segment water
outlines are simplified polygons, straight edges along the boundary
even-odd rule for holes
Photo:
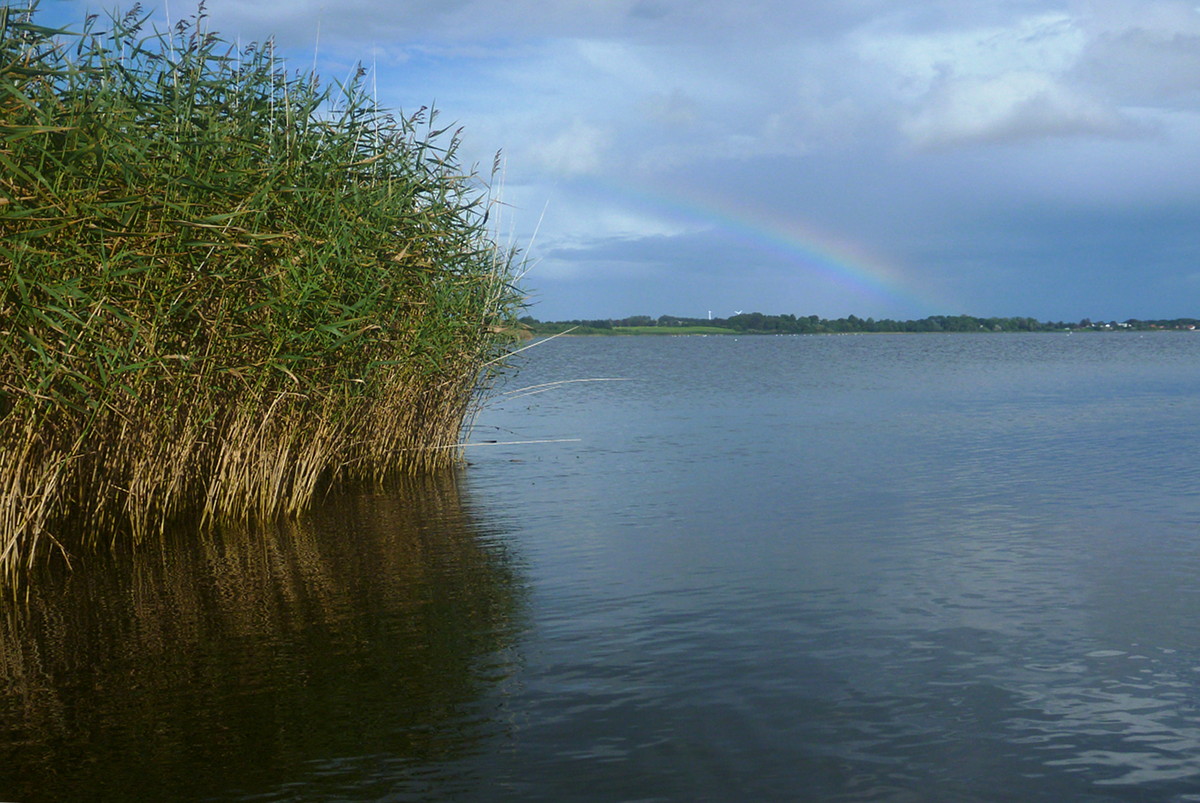
[[[27,609],[0,625],[0,799],[507,800],[1200,801],[1200,335],[1198,334],[557,339],[534,348],[477,423],[474,440],[561,439],[565,442],[472,448],[464,470],[383,493],[343,495],[278,537],[236,533],[173,549],[165,560],[150,552],[49,582]],[[622,379],[572,383],[527,396],[519,388],[563,379]]]

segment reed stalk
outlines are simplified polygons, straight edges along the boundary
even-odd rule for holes
[[[187,516],[212,523],[276,518],[301,512],[328,484],[423,470],[452,460],[472,393],[492,370],[519,305],[512,251],[497,246],[485,227],[489,195],[477,176],[458,164],[459,134],[437,126],[437,113],[424,109],[408,116],[378,109],[361,76],[322,89],[314,75],[281,73],[270,43],[234,50],[203,26],[203,10],[166,32],[148,32],[139,8],[102,24],[92,15],[77,34],[36,25],[36,5],[23,11],[0,5],[0,576],[12,586],[32,564],[53,554],[67,558],[130,538],[135,543]]]

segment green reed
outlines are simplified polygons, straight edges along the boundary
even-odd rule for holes
[[[167,32],[146,32],[139,9],[101,25],[91,16],[78,34],[36,25],[35,9],[0,8],[0,572],[10,581],[46,554],[74,555],[129,536],[136,541],[186,515],[208,524],[294,515],[330,483],[423,469],[451,460],[473,392],[491,369],[521,300],[513,283],[515,255],[498,247],[485,227],[490,194],[458,161],[459,133],[437,128],[433,111],[404,116],[377,109],[360,78],[322,89],[313,75],[287,72],[270,43],[234,50],[204,28],[203,11]]]

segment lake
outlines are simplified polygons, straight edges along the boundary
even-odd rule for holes
[[[332,496],[310,516],[275,530],[167,535],[167,551],[150,547],[46,576],[29,601],[0,620],[0,800],[439,800],[1200,801],[1200,333],[557,338],[524,351],[477,420],[467,463],[455,472]]]

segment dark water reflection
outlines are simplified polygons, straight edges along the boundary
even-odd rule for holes
[[[519,586],[505,548],[473,521],[460,498],[457,477],[449,473],[380,494],[347,495],[334,499],[313,518],[277,532],[229,532],[199,541],[185,538],[168,543],[164,553],[149,550],[66,576],[45,578],[27,609],[9,612],[0,629],[0,799],[25,801],[219,799],[291,800],[422,795],[433,787],[444,791],[465,780],[438,768],[472,754],[505,729],[480,702],[487,691],[506,681],[520,604]]]

